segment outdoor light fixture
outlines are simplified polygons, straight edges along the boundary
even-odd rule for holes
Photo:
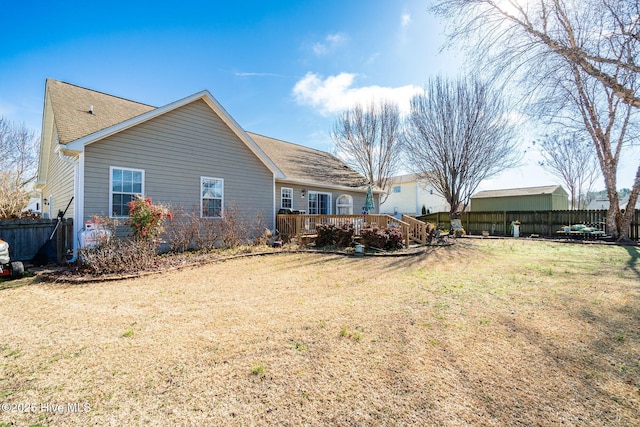
[[[307,193],[306,189],[303,189],[301,192],[301,198],[304,199],[306,195],[306,191]]]

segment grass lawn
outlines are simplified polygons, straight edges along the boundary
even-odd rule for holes
[[[401,258],[372,257],[356,258],[317,254],[285,254],[239,259],[137,279],[77,285],[38,283],[31,277],[0,290],[0,331],[0,425],[66,426],[71,425],[368,425],[479,426],[640,426],[640,252],[637,248],[530,241],[462,239],[455,246],[432,248],[423,255]]]

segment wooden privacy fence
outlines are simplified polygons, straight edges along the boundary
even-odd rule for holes
[[[520,220],[520,235],[526,235],[537,234],[543,236],[554,236],[564,226],[578,224],[583,224],[595,227],[606,232],[606,210],[563,210],[559,211],[517,211],[495,212],[465,212],[460,218],[463,226],[468,234],[482,234],[483,231],[493,235],[505,236],[512,235],[511,225],[512,221]],[[441,228],[450,228],[450,218],[449,213],[441,212],[418,217],[422,221],[430,222]],[[638,241],[640,234],[640,210],[636,210],[629,231],[629,237]]]
[[[416,241],[417,237],[414,236],[415,229],[420,230],[415,224],[411,225],[404,221],[399,220],[389,215],[371,214],[349,215],[318,215],[296,214],[278,214],[276,217],[276,227],[281,236],[285,239],[307,235],[311,235],[316,233],[316,224],[330,224],[338,227],[345,224],[349,224],[353,225],[356,236],[359,236],[362,229],[370,225],[375,225],[382,228],[386,228],[393,225],[397,225],[401,228],[406,246],[411,241]]]
[[[0,221],[0,238],[9,244],[10,257],[12,261],[26,261],[31,260],[43,244],[48,240],[56,225],[58,219],[40,219],[38,220],[6,220]],[[53,238],[54,246],[56,250],[58,260],[62,260],[67,253],[72,250],[73,236],[73,219],[63,219],[60,224]]]

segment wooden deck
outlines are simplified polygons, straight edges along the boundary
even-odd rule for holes
[[[311,235],[316,234],[316,224],[331,224],[335,226],[341,226],[347,224],[353,225],[355,231],[355,235],[359,236],[362,229],[368,226],[377,226],[383,228],[394,226],[401,227],[406,248],[412,243],[417,244],[426,244],[429,239],[429,234],[430,229],[428,224],[411,217],[403,215],[402,220],[399,220],[392,216],[384,214],[337,215],[281,214],[276,215],[276,227],[283,239],[287,240],[294,237],[300,238],[306,235]]]

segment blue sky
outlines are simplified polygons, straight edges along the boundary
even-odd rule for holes
[[[331,147],[330,132],[338,110],[374,96],[396,99],[406,109],[411,95],[421,90],[428,78],[437,74],[458,74],[463,60],[453,52],[440,53],[443,26],[427,11],[429,0],[252,1],[236,2],[199,1],[165,2],[128,1],[80,2],[69,0],[10,2],[3,7],[3,24],[0,31],[0,115],[40,131],[45,79],[49,77],[155,106],[161,106],[204,89],[208,89],[245,130],[329,151]],[[484,183],[482,189],[555,184],[556,180],[535,164],[536,159],[528,155],[523,167]],[[621,176],[620,186],[631,186],[634,171],[632,167]],[[526,136],[522,146],[528,145]]]

